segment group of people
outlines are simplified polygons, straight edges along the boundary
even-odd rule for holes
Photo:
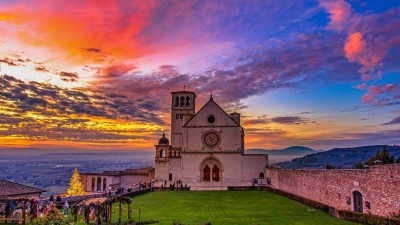
[[[19,219],[21,214],[22,214],[23,203],[18,201],[14,202],[15,201],[11,201],[9,202],[4,202],[0,203],[0,215],[4,216],[6,218],[12,218],[12,220],[10,220],[12,224],[17,223],[19,223]],[[8,222],[7,220],[6,222]]]
[[[176,189],[174,188],[183,189],[187,189],[187,184],[183,185],[183,184],[181,180],[177,180],[177,181],[172,182],[174,183],[169,183],[169,189],[167,190],[171,190],[173,191]],[[167,186],[167,181],[164,181],[164,184],[161,185],[161,190],[168,189],[166,188]]]
[[[39,217],[44,217],[47,211],[51,208],[54,203],[53,198],[49,201],[38,199],[31,199],[27,201],[19,200],[9,200],[0,202],[0,215],[6,218],[10,218],[11,219],[4,222],[10,222],[13,224],[18,224],[23,214],[23,210],[25,207],[26,218],[32,220]],[[63,205],[63,211],[64,217],[68,217],[69,204],[66,200]]]

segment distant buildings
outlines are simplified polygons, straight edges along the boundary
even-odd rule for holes
[[[137,184],[142,182],[148,182],[154,178],[154,168],[150,167],[146,168],[134,169],[128,169],[120,171],[106,171],[98,173],[83,173],[79,176],[81,176],[81,180],[85,188],[85,191],[90,192],[102,192],[111,190],[115,190],[121,187],[129,187]]]
[[[12,199],[25,198],[40,198],[41,194],[46,191],[45,190],[29,186],[17,183],[4,180],[0,180],[0,198],[3,197]]]

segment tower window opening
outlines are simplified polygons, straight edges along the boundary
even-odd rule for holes
[[[182,96],[180,99],[180,107],[186,106],[185,105],[185,97]]]
[[[165,157],[165,154],[163,149],[161,149],[160,152],[160,157]]]
[[[186,106],[189,106],[190,102],[190,97],[188,95],[186,98]]]
[[[178,95],[175,99],[175,106],[179,106],[179,98]]]
[[[176,113],[176,119],[179,119],[179,116],[178,115],[180,114]]]

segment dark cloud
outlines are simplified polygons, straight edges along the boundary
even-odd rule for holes
[[[111,79],[100,78],[94,85],[100,84],[105,91],[116,90],[128,96],[142,96],[151,97],[162,108],[168,98],[170,90],[182,90],[185,83],[188,90],[192,90],[198,93],[213,94],[218,103],[229,110],[239,110],[247,107],[240,101],[252,96],[261,95],[277,89],[287,88],[294,89],[308,89],[340,81],[345,82],[353,82],[359,80],[358,70],[360,66],[349,64],[343,54],[342,46],[346,36],[333,38],[322,34],[313,34],[311,35],[304,35],[300,38],[295,38],[284,45],[279,45],[274,49],[258,46],[257,51],[244,52],[242,56],[230,62],[229,66],[223,65],[217,66],[199,74],[182,74],[174,65],[162,65],[155,72],[145,73],[139,71],[119,70],[114,74],[111,69],[106,77]],[[208,96],[199,94],[198,102],[202,103],[207,100]]]
[[[116,64],[102,68],[99,68],[98,71],[100,77],[107,78],[116,78],[124,75],[133,71],[138,68],[135,65],[131,64]]]
[[[161,124],[165,123],[158,117],[163,113],[158,111],[160,108],[158,103],[151,100],[145,100],[141,97],[130,97],[120,94],[106,93],[102,90],[86,88],[72,89],[61,88],[50,84],[34,82],[25,82],[8,75],[2,75],[0,81],[0,101],[7,102],[13,107],[15,112],[22,112],[33,111],[42,114],[57,114],[64,115],[73,114],[95,116],[113,119],[125,119],[129,121],[139,121],[156,123]]]
[[[285,117],[275,117],[271,119],[272,122],[282,124],[296,124],[294,125],[309,123],[314,123],[314,121],[312,121],[306,118],[297,116],[287,116]]]
[[[400,116],[398,117],[397,117],[386,123],[381,124],[383,125],[389,125],[396,124],[400,124]]]
[[[61,80],[68,82],[77,82],[79,79],[79,77],[77,73],[66,72],[62,71],[63,72],[59,72],[58,75],[59,75]]]
[[[50,72],[45,66],[41,65],[35,67],[35,71],[42,72],[48,72],[46,73]]]
[[[244,125],[250,125],[263,124],[267,124],[271,123],[271,119],[266,116],[268,115],[261,115],[263,116],[259,116],[256,118],[245,118],[243,121]]]
[[[31,60],[27,58],[24,59],[20,56],[16,54],[6,57],[0,58],[0,63],[5,63],[10,66],[25,66],[25,63],[31,62]]]
[[[102,53],[102,50],[99,48],[85,48],[84,50],[88,52],[95,53]]]
[[[0,59],[0,63],[5,63],[10,66],[20,66],[20,64],[17,64],[16,61],[11,59],[7,57]]]

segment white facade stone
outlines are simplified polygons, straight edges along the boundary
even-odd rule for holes
[[[160,186],[167,183],[173,183],[178,180],[187,185],[195,189],[205,189],[215,187],[227,188],[229,186],[251,186],[254,179],[264,175],[265,169],[268,164],[268,155],[244,155],[244,131],[240,124],[240,114],[236,113],[229,115],[211,98],[196,114],[195,109],[195,100],[196,96],[194,92],[182,91],[180,92],[172,92],[171,123],[171,145],[164,135],[156,146],[155,171],[155,179]]]

